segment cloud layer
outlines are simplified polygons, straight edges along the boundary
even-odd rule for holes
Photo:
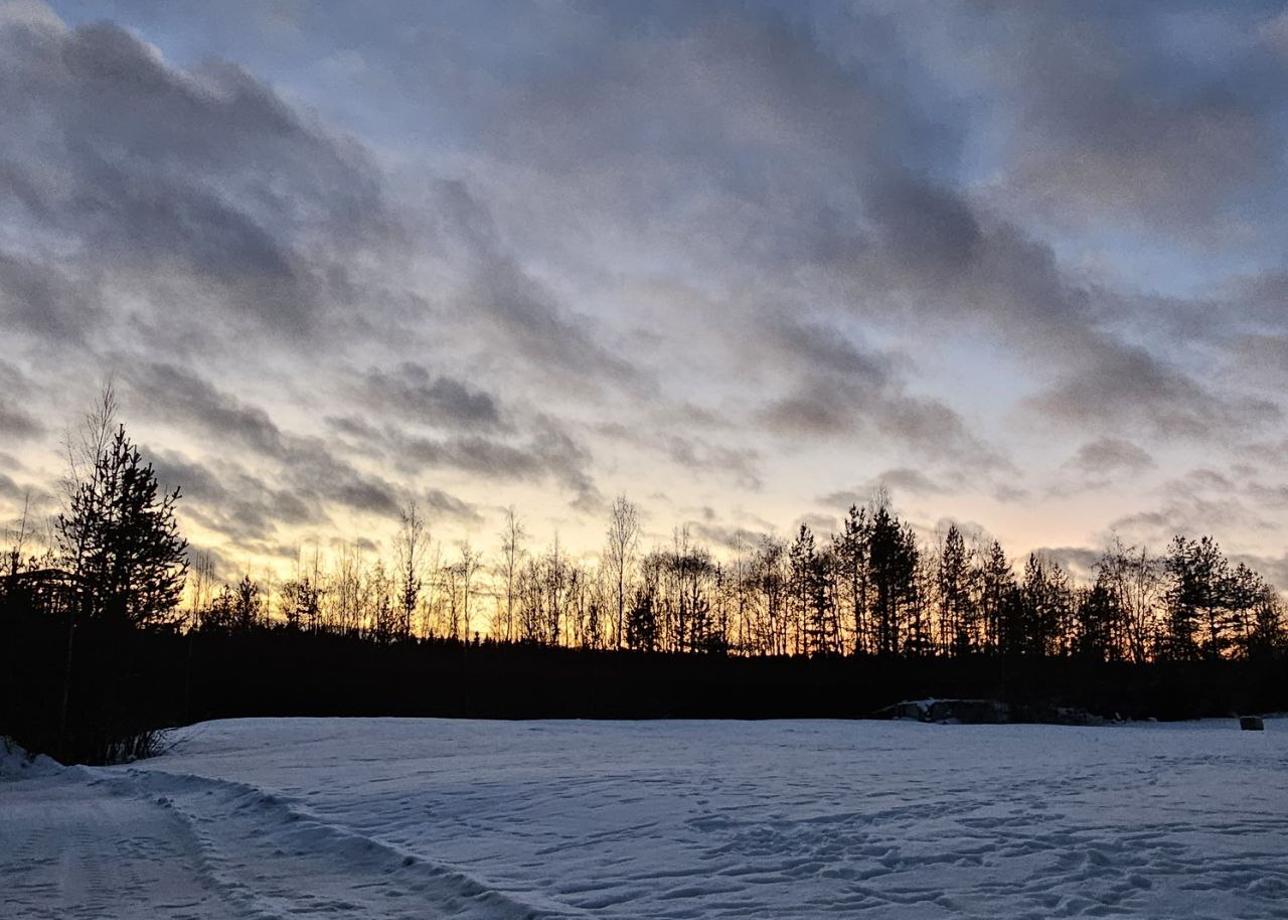
[[[1202,494],[1166,488],[1201,468],[1274,498],[1288,483],[1288,471],[1264,447],[1285,438],[1281,361],[1288,338],[1284,198],[1288,14],[1276,6],[1053,4],[1029,7],[870,2],[855,4],[500,4],[387,5],[371,17],[336,8],[225,4],[181,12],[143,2],[0,6],[0,183],[0,440],[17,462],[0,480],[5,505],[57,475],[56,436],[106,373],[123,382],[126,417],[188,497],[185,508],[203,543],[249,558],[286,556],[302,538],[386,533],[409,497],[426,504],[445,538],[492,531],[509,503],[585,550],[598,545],[605,496],[626,490],[680,520],[686,508],[718,509],[694,522],[726,542],[747,528],[737,509],[757,506],[759,522],[782,528],[882,482],[930,526],[942,516],[989,521],[1020,546],[1090,543],[1108,527],[1191,526]],[[1237,551],[1282,556],[1282,514],[1214,514],[1211,524]]]

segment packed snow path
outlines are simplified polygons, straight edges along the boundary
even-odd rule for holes
[[[300,719],[211,722],[178,732],[173,753],[135,766],[100,769],[42,767],[0,777],[0,917],[51,917],[599,917],[993,917],[1122,916],[1243,918],[1288,916],[1288,723],[1270,720],[1264,733],[1239,732],[1234,722],[1092,728],[853,722],[675,722],[619,723]]]

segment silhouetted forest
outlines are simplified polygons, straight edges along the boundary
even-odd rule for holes
[[[210,557],[189,553],[174,516],[182,491],[167,492],[120,424],[110,389],[70,447],[64,506],[42,551],[30,552],[28,521],[19,522],[0,582],[0,621],[5,653],[0,730],[35,748],[90,762],[148,753],[156,727],[212,717],[260,714],[420,714],[516,717],[863,716],[901,698],[934,695],[1004,698],[1037,718],[1043,706],[1077,705],[1105,715],[1176,717],[1288,705],[1288,660],[1282,595],[1253,569],[1229,562],[1213,539],[1177,536],[1161,555],[1114,542],[1081,583],[1053,560],[1030,554],[1018,573],[997,541],[970,541],[953,525],[931,546],[878,495],[865,507],[851,506],[838,533],[816,534],[803,524],[790,541],[765,536],[720,558],[679,528],[668,545],[644,549],[639,508],[619,496],[607,517],[604,549],[595,563],[571,557],[558,546],[531,548],[519,517],[511,510],[491,558],[466,543],[449,559],[442,558],[415,503],[404,509],[392,560],[370,559],[349,545],[327,566],[319,550],[300,557],[292,578],[271,586],[250,577],[218,585]]]

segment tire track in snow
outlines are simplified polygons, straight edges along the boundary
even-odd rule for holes
[[[66,920],[165,916],[177,920],[223,920],[234,915],[199,869],[199,855],[183,821],[145,801],[111,795],[81,768],[70,768],[36,777],[0,782],[0,916],[17,920]]]
[[[244,920],[264,920],[300,914],[334,917],[424,918],[440,916],[474,920],[532,920],[552,916],[487,887],[462,872],[316,818],[289,799],[244,783],[161,771],[132,769],[125,771],[96,771],[99,780],[116,796],[150,801],[182,819],[196,845],[202,874]]]

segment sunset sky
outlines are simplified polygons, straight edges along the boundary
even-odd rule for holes
[[[386,552],[400,505],[415,497],[428,512],[435,539],[495,551],[503,507],[514,504],[535,540],[597,552],[611,498],[624,492],[643,507],[649,543],[679,524],[721,552],[740,534],[786,533],[803,520],[824,531],[881,483],[929,541],[951,519],[999,538],[1014,556],[1043,546],[1076,563],[1114,534],[1161,549],[1172,533],[1206,532],[1288,588],[1288,14],[1282,4],[1092,3],[518,3],[24,2],[0,4],[0,524],[12,521],[29,492],[42,513],[54,510],[60,436],[110,374],[120,390],[123,419],[168,484],[183,486],[182,523],[192,544],[215,551],[226,569],[288,566],[302,543],[359,538]]]

